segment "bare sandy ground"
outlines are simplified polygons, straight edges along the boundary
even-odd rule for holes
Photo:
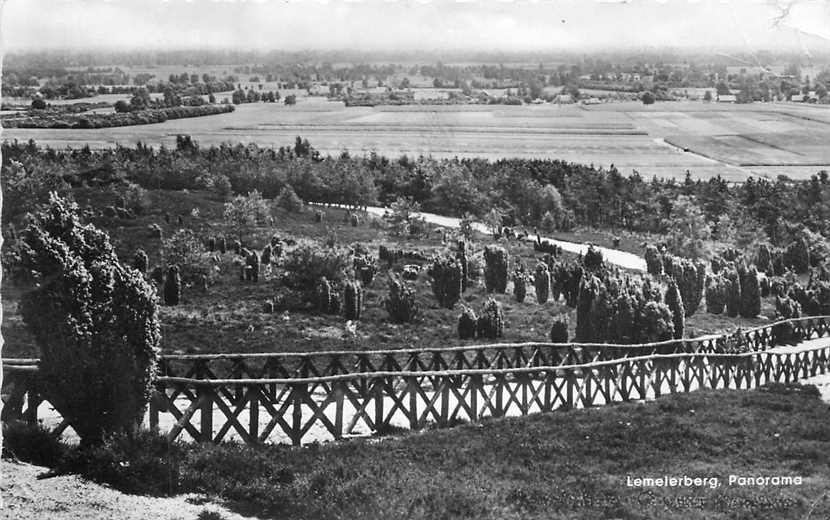
[[[240,520],[245,518],[218,505],[207,503],[198,505],[199,499],[193,495],[183,495],[171,498],[157,498],[124,494],[111,488],[88,481],[76,476],[62,476],[38,480],[37,475],[46,472],[46,468],[5,460],[0,463],[0,517],[4,520],[99,520],[195,520],[204,510],[219,512],[225,520]]]

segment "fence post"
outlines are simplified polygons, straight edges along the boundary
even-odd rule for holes
[[[409,391],[409,405],[410,403],[409,413],[410,429],[415,430],[418,428],[417,399],[417,383],[416,378],[411,376],[407,378],[407,387]]]
[[[197,391],[198,398],[200,402],[200,415],[201,437],[199,440],[203,442],[209,442],[213,440],[213,389],[207,385],[199,385]]]
[[[446,426],[449,425],[449,395],[450,391],[451,377],[447,376],[441,376],[439,379],[442,385],[441,390],[441,412],[440,417],[442,426]]]
[[[372,381],[374,386],[373,393],[372,391],[375,401],[375,417],[374,424],[376,431],[381,431],[381,428],[385,426],[384,407],[384,397],[383,388],[385,380],[377,378]],[[364,393],[360,395],[364,399],[368,399],[369,397],[368,393]],[[390,383],[389,386],[394,393],[394,384]]]
[[[344,397],[345,394],[344,389],[344,383],[341,381],[334,381],[332,390],[335,395],[335,417],[334,426],[335,430],[334,434],[334,438],[338,440],[342,438],[343,432]]]
[[[292,418],[291,439],[294,446],[301,446],[302,428],[302,407],[303,397],[306,390],[306,384],[293,384],[291,387],[291,392],[289,397],[292,401]]]
[[[249,429],[251,442],[255,444],[259,444],[259,415],[260,389],[260,385],[249,385],[248,389],[249,405]]]

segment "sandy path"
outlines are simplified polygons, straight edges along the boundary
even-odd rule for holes
[[[646,271],[645,259],[637,255],[619,250],[597,246],[593,246],[603,253],[604,258],[610,263],[629,270]],[[423,212],[414,213],[429,223],[448,228],[458,228],[461,219]],[[588,244],[563,241],[551,238],[541,237],[541,240],[546,240],[560,247],[564,250],[576,254],[584,254],[588,249]],[[385,208],[368,206],[365,211],[375,216],[382,216],[389,210]],[[472,227],[477,231],[489,236],[490,232],[485,224],[476,221]],[[531,242],[536,240],[536,236],[526,236],[525,240]]]
[[[158,498],[125,494],[111,488],[85,480],[73,475],[38,480],[37,475],[45,472],[47,468],[3,460],[0,464],[0,504],[1,518],[11,520],[47,519],[52,520],[112,520],[195,520],[200,512],[207,510],[219,512],[225,520],[238,520],[251,517],[243,517],[215,504],[195,505],[187,500],[198,498],[193,495],[183,495],[170,498]]]

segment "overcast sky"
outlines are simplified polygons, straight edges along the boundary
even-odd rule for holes
[[[798,0],[785,22],[775,27],[773,21],[780,12],[775,3],[786,4],[793,0],[559,0],[528,2],[504,0],[457,1],[453,0],[357,0],[228,1],[224,0],[4,0],[0,33],[4,50],[56,48],[179,48],[230,47],[264,49],[355,49],[456,50],[505,51],[663,46],[684,47],[710,46],[753,49],[787,48],[814,52],[830,46],[830,0]]]

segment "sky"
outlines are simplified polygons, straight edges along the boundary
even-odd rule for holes
[[[231,48],[266,50],[338,49],[353,50],[423,50],[534,51],[637,47],[711,48],[817,50],[830,47],[830,0],[344,0],[189,0],[1,0],[0,45],[7,51],[51,49],[134,49]],[[778,24],[774,22],[788,5],[790,14]]]

